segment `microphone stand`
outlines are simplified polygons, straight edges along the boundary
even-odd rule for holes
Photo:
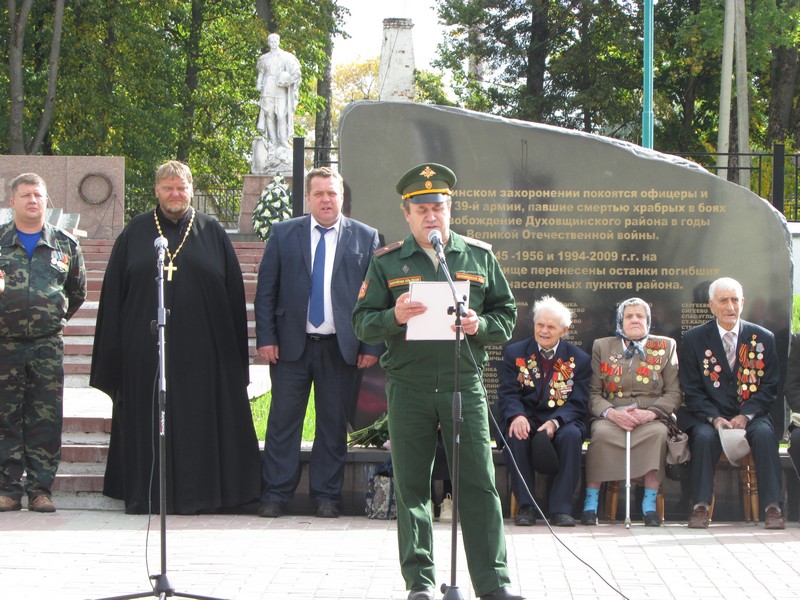
[[[166,489],[166,398],[167,394],[166,381],[166,338],[165,331],[167,319],[169,312],[165,307],[164,296],[164,251],[166,244],[163,248],[156,245],[158,250],[156,283],[158,300],[157,313],[157,319],[154,324],[157,328],[159,353],[158,362],[158,383],[159,387],[158,406],[159,450],[159,495],[160,529],[161,571],[159,575],[151,575],[150,579],[154,582],[152,591],[111,597],[101,600],[128,600],[153,596],[163,600],[173,596],[203,600],[221,600],[216,598],[176,592],[167,578],[166,525],[167,500]]]
[[[454,305],[448,309],[448,314],[455,314],[455,343],[454,347],[455,355],[454,390],[452,406],[453,426],[452,455],[452,469],[451,476],[453,513],[451,527],[451,568],[450,585],[442,584],[441,590],[444,595],[442,600],[464,600],[456,583],[457,548],[458,540],[458,510],[460,467],[460,437],[462,418],[462,402],[460,388],[460,370],[462,319],[467,314],[464,305],[464,299],[459,299],[454,283],[450,275],[441,246],[439,246],[438,256],[440,265],[450,286],[454,301]]]

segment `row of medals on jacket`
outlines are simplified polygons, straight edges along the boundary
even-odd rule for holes
[[[636,371],[636,381],[646,384],[658,381],[658,373],[661,369],[668,344],[666,340],[649,340],[645,347],[645,359],[641,360]],[[620,385],[622,373],[622,366],[617,363],[623,358],[623,353],[611,355],[610,360],[613,364],[605,363],[601,364],[601,371],[604,375],[603,387],[608,396],[623,396],[623,389]]]
[[[564,362],[558,359],[553,367],[553,373],[549,393],[548,407],[553,408],[565,404],[572,390],[574,383],[572,376],[575,366],[574,357],[570,357],[569,362]],[[534,354],[529,360],[529,366],[537,379],[541,377],[541,372]]]

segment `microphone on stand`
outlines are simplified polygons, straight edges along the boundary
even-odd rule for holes
[[[428,235],[428,240],[431,244],[436,253],[439,260],[442,264],[446,264],[445,255],[444,256],[442,235],[440,231],[436,230],[431,230]]]
[[[158,260],[163,263],[165,259],[166,250],[168,246],[168,242],[166,238],[162,236],[159,237],[154,240],[154,247],[156,248]]]

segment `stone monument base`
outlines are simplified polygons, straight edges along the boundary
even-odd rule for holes
[[[253,219],[253,213],[257,203],[263,191],[272,181],[275,175],[273,174],[245,174],[243,177],[243,186],[242,195],[238,225],[238,232],[241,234],[254,234]],[[292,190],[293,180],[293,176],[284,176],[290,191]]]

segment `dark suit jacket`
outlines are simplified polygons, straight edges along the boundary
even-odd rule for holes
[[[541,358],[538,353],[538,343],[531,337],[521,341],[510,344],[504,349],[502,363],[499,368],[499,377],[498,402],[506,427],[515,416],[523,414],[539,423],[558,418],[562,424],[578,422],[586,432],[586,417],[589,394],[589,384],[592,372],[591,367],[591,357],[578,347],[561,339],[554,358],[567,362],[574,357],[573,386],[567,401],[560,407],[548,407],[549,389],[552,379],[545,380],[544,376],[537,378],[530,372],[530,380],[534,385],[523,385],[518,379],[521,373],[520,368],[516,363],[518,358],[526,360],[532,355],[536,355],[537,364],[541,365]]]
[[[800,412],[800,333],[796,333],[791,336],[789,356],[787,366],[786,376],[784,384],[784,393],[786,402],[792,412]]]
[[[779,377],[779,366],[774,337],[771,332],[755,324],[741,320],[737,341],[737,357],[733,372],[729,367],[715,319],[691,329],[684,334],[679,359],[679,376],[683,388],[685,409],[679,413],[679,426],[685,430],[700,422],[705,422],[719,416],[729,419],[740,414],[770,419],[769,412],[772,405],[776,402]],[[738,395],[740,384],[737,377],[740,364],[739,354],[743,344],[747,346],[749,352],[759,353],[752,343],[763,344],[763,376],[756,375],[755,391],[749,392],[749,396],[740,403]],[[714,372],[719,376],[715,384]]]
[[[311,217],[307,215],[274,224],[259,269],[255,306],[257,347],[279,344],[281,360],[292,361],[300,359],[305,346],[312,267],[310,227]],[[380,355],[384,346],[362,344],[355,336],[352,326],[352,312],[371,257],[379,243],[377,230],[342,215],[331,280],[331,300],[338,344],[343,358],[348,364],[356,365],[358,354]]]

